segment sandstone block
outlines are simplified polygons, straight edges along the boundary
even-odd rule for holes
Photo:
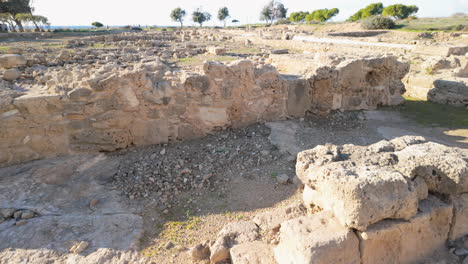
[[[209,47],[208,49],[208,53],[215,55],[224,55],[226,53],[226,49],[221,47]]]
[[[6,68],[7,69],[19,67],[22,67],[26,65],[27,61],[25,57],[21,55],[17,54],[7,54],[5,55],[1,55],[0,58],[0,67]]]
[[[419,209],[420,211],[416,216],[408,221],[390,220],[385,220],[370,226],[366,231],[358,232],[358,236],[361,241],[360,245],[363,264],[394,263],[415,263],[433,254],[438,250],[443,249],[448,236],[452,215],[452,206],[444,203],[435,197],[431,195],[428,199],[421,201]]]
[[[465,150],[445,146],[437,143],[429,142],[428,143],[412,145],[394,153],[398,156],[399,163],[395,166],[399,171],[411,178],[418,176],[424,179],[428,187],[429,191],[445,194],[458,194],[468,192],[468,165],[467,158],[468,154]]]
[[[333,211],[337,218],[344,226],[360,230],[364,230],[371,224],[387,218],[405,219],[409,219],[416,214],[418,203],[417,191],[413,184],[407,180],[405,176],[394,170],[382,168],[375,166],[368,166],[354,167],[348,163],[334,163],[319,168],[313,172],[309,172],[306,179],[301,179],[311,189],[307,191],[308,197],[308,202],[323,209]]]
[[[274,257],[272,248],[267,244],[260,241],[251,242],[240,244],[235,246],[230,250],[231,260],[232,264],[275,264],[277,263]]]
[[[452,226],[449,239],[454,240],[458,239],[468,234],[468,194],[467,193],[456,196],[452,196],[452,200],[454,208],[454,214],[452,222]]]
[[[274,249],[274,254],[276,259],[279,264],[327,264],[331,263],[338,264],[355,264],[360,263],[359,246],[359,241],[353,231],[342,226],[336,218],[334,218],[332,213],[328,212],[322,212],[314,215],[301,217],[282,223],[280,231],[280,242]]]
[[[210,258],[211,263],[218,263],[226,260],[230,258],[229,249],[235,245],[238,244],[255,241],[259,236],[257,224],[247,221],[242,222],[232,223],[225,226],[223,228],[219,233],[215,242],[210,248],[211,253]]]

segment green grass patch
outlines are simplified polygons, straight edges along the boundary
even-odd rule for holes
[[[434,31],[468,31],[468,17],[466,16],[464,17],[455,17],[433,18],[427,18],[409,19],[401,20],[396,22],[396,26],[397,30],[417,32]]]
[[[439,104],[428,101],[424,101],[417,99],[409,97],[405,97],[406,101],[404,105],[401,108],[401,112],[406,116],[417,121],[419,123],[425,125],[434,125],[443,126],[451,128],[468,128],[468,110],[461,108],[448,105]]]

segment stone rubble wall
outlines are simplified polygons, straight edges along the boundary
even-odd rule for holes
[[[307,111],[326,112],[332,110],[372,109],[382,105],[395,105],[401,102],[401,95],[404,91],[401,80],[408,68],[407,64],[399,62],[395,57],[378,57],[346,60],[335,67],[320,67],[314,75],[291,78],[282,75],[271,65],[256,66],[249,60],[236,61],[226,65],[215,62],[205,62],[202,73],[186,72],[172,72],[166,65],[159,61],[143,62],[126,69],[111,67],[93,72],[85,69],[54,71],[39,94],[21,92],[21,87],[15,87],[4,81],[0,90],[0,165],[7,165],[50,156],[81,152],[113,151],[134,146],[163,143],[203,136],[210,132],[229,127],[240,127],[259,122],[284,119],[289,116],[303,116]]]
[[[343,145],[323,145],[299,153],[296,165],[296,175],[304,185],[303,204],[289,206],[255,216],[252,221],[228,224],[223,228],[209,248],[211,263],[219,263],[230,258],[233,264],[248,264],[250,260],[263,259],[266,264],[307,263],[361,263],[365,264],[386,263],[428,263],[429,259],[445,254],[447,247],[468,241],[468,150],[454,148],[427,141],[423,137],[405,136],[388,141],[384,140],[369,146]],[[466,251],[455,246],[453,256]],[[258,245],[258,251],[246,245]],[[307,211],[301,209],[305,204]],[[254,223],[258,226],[249,228]]]

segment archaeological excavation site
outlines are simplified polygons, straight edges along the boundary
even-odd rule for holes
[[[297,24],[231,27],[175,27],[148,29],[135,28],[61,32],[0,32],[0,263],[118,263],[309,264],[468,264],[468,31],[441,31],[365,30],[356,22],[317,25]]]

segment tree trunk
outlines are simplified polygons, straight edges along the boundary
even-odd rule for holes
[[[20,32],[24,32],[24,29],[21,21],[15,19],[15,23],[16,23],[18,27],[18,31]]]
[[[36,32],[40,32],[42,30],[40,28],[34,19],[32,21],[35,26],[36,29],[35,30]]]

